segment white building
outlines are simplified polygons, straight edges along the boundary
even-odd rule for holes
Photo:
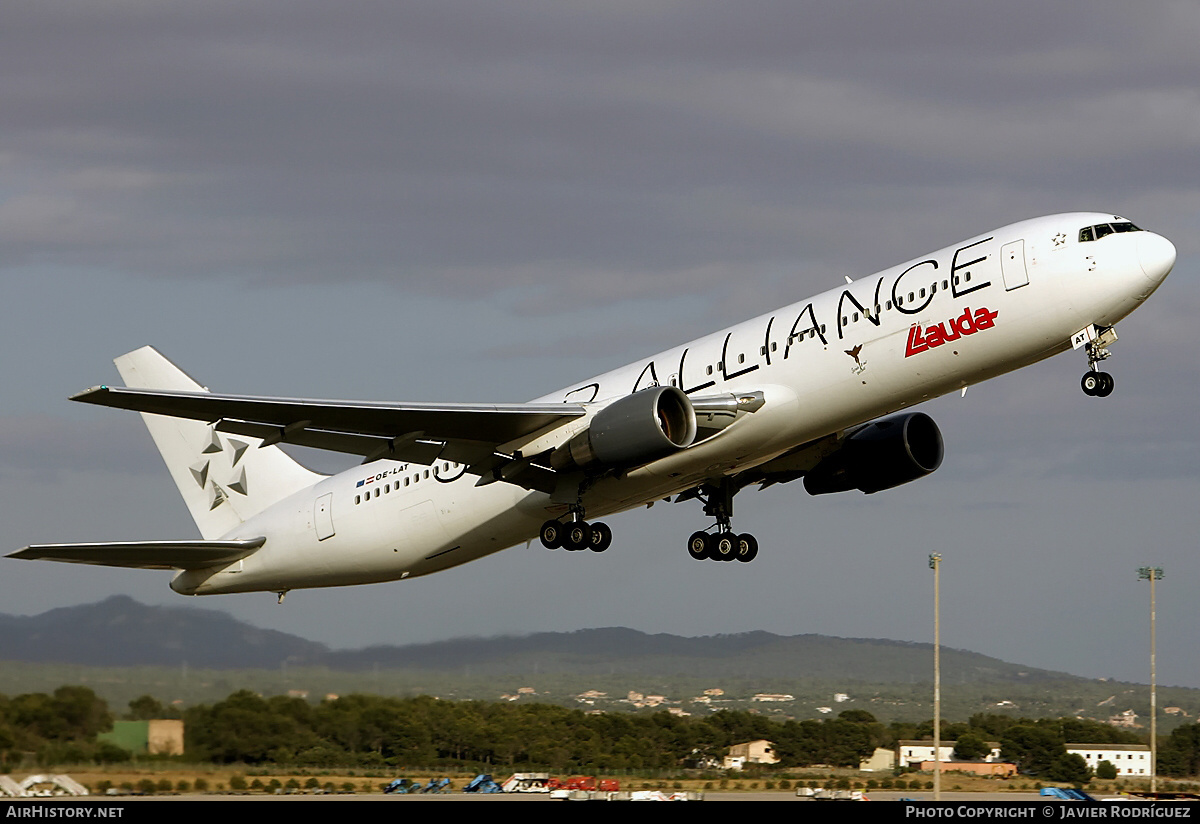
[[[1066,744],[1068,754],[1077,754],[1083,757],[1088,766],[1094,771],[1102,761],[1109,761],[1116,768],[1118,776],[1149,776],[1151,772],[1151,762],[1149,746],[1137,744]]]
[[[765,740],[757,740],[731,746],[722,764],[724,769],[740,770],[747,764],[759,763],[764,764],[771,764],[778,763],[778,758],[774,755],[772,742]]]
[[[886,771],[891,772],[895,768],[897,754],[895,750],[888,748],[876,748],[871,756],[866,760],[860,762],[859,771]]]
[[[921,763],[935,760],[934,746],[932,740],[900,740],[897,745],[898,755],[898,763],[902,765],[919,767]],[[953,752],[957,741],[942,741],[939,750],[941,756],[939,761],[946,762],[954,761]],[[1000,761],[1000,745],[989,741],[990,751],[981,761],[992,763]]]

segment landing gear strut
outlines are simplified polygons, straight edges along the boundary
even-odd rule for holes
[[[758,542],[750,533],[736,534],[732,531],[733,498],[737,491],[731,479],[722,479],[718,484],[705,484],[696,491],[695,496],[701,499],[704,504],[704,514],[716,518],[715,532],[704,530],[693,533],[688,541],[688,552],[692,559],[749,562],[758,555]]]
[[[1117,340],[1115,330],[1111,327],[1101,330],[1091,341],[1084,344],[1088,360],[1089,371],[1081,378],[1081,388],[1086,395],[1096,397],[1106,397],[1112,393],[1114,386],[1114,379],[1109,373],[1097,370],[1097,366],[1112,355],[1107,347]]]

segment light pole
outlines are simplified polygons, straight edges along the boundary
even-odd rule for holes
[[[1149,580],[1150,586],[1151,650],[1150,654],[1151,674],[1151,742],[1151,794],[1157,794],[1157,735],[1156,731],[1157,713],[1156,688],[1156,615],[1155,582],[1163,578],[1163,571],[1161,567],[1143,567],[1138,569],[1138,580]]]
[[[932,552],[929,556],[929,566],[934,572],[934,732],[934,764],[935,768],[934,787],[934,801],[941,801],[940,719],[941,715],[940,674],[940,572],[941,554]]]

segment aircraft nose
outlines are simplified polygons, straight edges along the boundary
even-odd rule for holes
[[[1176,248],[1169,240],[1162,236],[1148,232],[1139,233],[1137,249],[1139,261],[1145,275],[1156,285],[1164,279],[1172,269],[1176,260]]]

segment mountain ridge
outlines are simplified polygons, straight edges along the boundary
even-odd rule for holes
[[[671,675],[702,672],[707,675],[794,678],[832,678],[883,683],[918,683],[930,679],[932,645],[927,643],[808,634],[785,636],[763,631],[691,637],[614,627],[487,637],[477,636],[405,645],[373,645],[358,649],[336,649],[280,631],[255,628],[221,611],[189,606],[147,606],[127,596],[119,595],[91,604],[55,608],[36,616],[0,615],[0,660],[101,666],[186,665],[221,669],[320,666],[347,673],[375,668],[428,671],[470,670],[473,674],[514,674],[524,672],[622,673]],[[1079,676],[1017,665],[974,652],[943,647],[943,678],[949,683],[990,682],[1092,681]]]

